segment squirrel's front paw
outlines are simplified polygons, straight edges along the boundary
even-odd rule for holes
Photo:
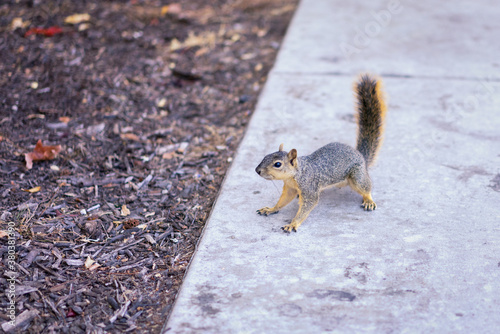
[[[290,233],[292,231],[297,232],[298,225],[297,227],[295,224],[291,223],[292,224],[288,224],[282,227],[282,230],[287,233]]]
[[[376,203],[372,200],[364,200],[361,206],[362,208],[363,206],[364,210],[369,211],[375,210],[377,207]]]
[[[269,216],[267,215],[273,214],[278,212],[276,209],[276,212],[273,208],[265,207],[256,211],[260,215]]]

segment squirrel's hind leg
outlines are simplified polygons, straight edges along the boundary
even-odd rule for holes
[[[351,188],[358,193],[363,197],[363,201],[361,206],[367,211],[371,211],[376,209],[377,207],[371,196],[371,186],[372,186],[370,178],[366,169],[364,166],[355,166],[351,172],[347,180]]]

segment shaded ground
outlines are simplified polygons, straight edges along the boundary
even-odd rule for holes
[[[36,333],[63,332],[159,332],[169,312],[187,266],[223,178],[270,69],[297,0],[244,1],[190,0],[174,4],[163,1],[115,1],[23,0],[2,2],[0,6],[0,242],[1,267],[0,290],[7,291],[10,277],[15,277],[17,326],[14,330]],[[35,162],[32,169],[26,169],[24,154],[32,151],[39,138],[46,145],[62,145],[62,152],[54,160]],[[8,222],[15,223],[16,264],[10,268],[8,261]],[[9,295],[0,296],[0,322],[7,330]],[[63,23],[69,15],[86,13],[90,16],[77,24]],[[52,36],[38,35],[34,28],[62,27]]]

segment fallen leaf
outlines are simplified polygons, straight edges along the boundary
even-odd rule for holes
[[[200,33],[199,35],[195,35],[194,32],[188,32],[188,36],[184,42],[180,42],[180,41],[174,38],[171,42],[170,48],[172,52],[173,51],[178,50],[184,48],[188,48],[198,46],[203,46],[211,48],[215,45],[216,41],[216,32],[210,32]]]
[[[86,23],[82,23],[84,24],[80,24],[78,27],[78,31],[84,31],[90,28],[90,24]]]
[[[90,256],[88,256],[85,262],[85,266],[88,270],[95,262]]]
[[[175,157],[176,153],[174,152],[166,152],[168,153],[164,153],[162,156],[162,159],[170,160],[171,159],[174,157]]]
[[[134,16],[142,20],[152,21],[153,23],[158,22],[158,18],[163,17],[168,14],[176,15],[180,13],[181,9],[179,4],[173,3],[175,4],[165,5],[161,7],[150,6],[152,5],[143,6],[135,5],[129,8],[129,13]]]
[[[124,221],[123,220],[123,225],[124,229],[130,229],[135,227],[139,225],[140,221],[136,219],[129,219]]]
[[[28,27],[31,23],[30,21],[22,21],[24,20],[20,17],[17,17],[13,19],[11,23],[11,29],[14,30],[18,29],[19,28],[24,28]]]
[[[90,15],[86,13],[81,13],[83,14],[74,14],[69,16],[64,19],[64,23],[69,24],[74,24],[74,25],[78,24],[82,22],[85,22],[90,20]]]
[[[126,139],[134,141],[140,141],[140,138],[136,135],[132,133],[123,133],[125,134],[121,134],[120,136],[122,139]]]
[[[167,103],[167,99],[165,98],[161,98],[157,103],[157,107],[159,108],[163,108],[165,107]]]
[[[162,5],[160,15],[163,16],[165,16],[169,10],[169,6],[167,5],[163,6]]]
[[[5,237],[9,235],[8,233],[2,230],[0,230],[0,238],[1,238]]]
[[[53,27],[45,28],[32,28],[27,31],[24,36],[24,37],[28,37],[32,35],[42,35],[46,37],[51,37],[55,35],[55,34],[59,34],[63,32],[62,28],[57,26],[51,26]]]
[[[161,16],[163,16],[167,14],[167,13],[171,14],[176,15],[180,14],[182,10],[181,4],[177,3],[171,3],[173,4],[163,6],[161,9]]]
[[[27,169],[31,169],[33,165],[33,161],[52,160],[58,155],[62,148],[61,145],[49,146],[44,146],[42,143],[41,138],[37,143],[33,151],[29,153],[25,154],[26,165]]]
[[[95,263],[87,269],[89,269],[89,271],[93,271],[97,269],[97,268],[101,266],[100,264],[96,263]]]
[[[77,313],[71,308],[69,308],[66,313],[66,317],[76,317],[77,315]]]
[[[130,214],[130,210],[125,206],[127,205],[122,205],[121,211],[120,215],[121,213],[121,216],[128,216]]]
[[[38,186],[30,189],[25,190],[26,192],[33,193],[39,192],[42,189],[40,188],[42,187]]]

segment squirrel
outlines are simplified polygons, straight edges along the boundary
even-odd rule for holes
[[[362,196],[363,200],[361,207],[368,211],[375,210],[377,206],[371,195],[372,182],[368,173],[368,169],[374,162],[381,145],[385,119],[386,107],[383,96],[381,81],[365,73],[353,87],[357,98],[357,119],[358,127],[357,144],[355,149],[348,145],[336,142],[325,145],[308,156],[298,157],[296,148],[286,153],[281,143],[278,151],[265,156],[255,170],[262,178],[269,180],[283,180],[284,184],[282,193],[276,205],[271,208],[267,207],[257,210],[258,214],[265,216],[276,213],[291,202],[297,196],[299,201],[299,208],[297,214],[290,223],[281,228],[286,232],[296,231],[318,203],[321,190],[332,185],[340,187],[348,185]]]

